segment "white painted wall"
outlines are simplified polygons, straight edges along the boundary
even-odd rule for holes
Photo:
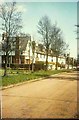
[[[61,65],[61,63],[65,64],[65,58],[61,57],[63,58],[58,58],[58,61]]]

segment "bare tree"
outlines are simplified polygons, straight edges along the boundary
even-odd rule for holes
[[[21,22],[22,21],[21,17],[21,13],[17,11],[16,7],[16,3],[14,2],[10,3],[12,2],[7,2],[9,3],[4,3],[1,5],[0,6],[0,17],[2,20],[2,29],[4,33],[3,34],[3,42],[2,42],[4,47],[3,47],[5,50],[5,67],[4,76],[7,75],[7,64],[9,55],[12,50],[12,47],[11,46],[15,45],[15,40],[17,40],[13,38],[16,37],[16,34],[17,36],[22,27]]]
[[[38,27],[38,33],[40,33],[43,39],[43,43],[46,49],[46,71],[48,68],[48,53],[51,42],[51,22],[49,18],[47,17],[49,16],[45,16],[43,17],[39,20]]]
[[[30,35],[29,46],[29,72],[30,70],[30,63],[31,59],[30,61],[30,55],[31,43],[31,37]]]
[[[32,73],[34,70],[34,61],[35,49],[36,45],[35,41],[32,41]]]
[[[58,28],[55,24],[52,28],[52,36],[51,40],[52,38],[51,45],[51,49],[53,52],[53,53],[56,57],[56,69],[57,71],[58,63],[58,57],[63,54],[65,53],[65,51],[68,47],[68,46],[63,39],[62,34],[62,32],[60,28]]]
[[[38,50],[42,52],[43,52],[44,47],[43,44],[38,44]]]

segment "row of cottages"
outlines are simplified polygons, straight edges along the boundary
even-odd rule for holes
[[[17,37],[16,40],[15,51],[12,51],[9,56],[8,61],[9,64],[15,63],[22,64],[31,64],[32,62],[35,63],[40,62],[44,62],[45,64],[46,58],[46,54],[44,53],[46,53],[45,49],[42,44],[36,44],[35,46],[34,55],[33,52],[32,45],[30,39],[28,39],[25,37]],[[51,50],[49,50],[48,61],[48,69],[55,69],[56,59],[55,55],[54,57]],[[65,66],[66,64],[65,57],[62,56],[58,58],[58,63]],[[5,60],[5,52],[1,51],[2,61],[3,64],[5,62],[4,58]]]

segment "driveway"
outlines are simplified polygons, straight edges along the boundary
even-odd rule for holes
[[[14,87],[6,89],[2,91],[2,118],[72,118],[76,115],[77,111],[77,73],[75,72],[71,73],[62,73],[58,75],[53,76],[49,78],[45,79],[35,82],[33,82],[29,83]]]

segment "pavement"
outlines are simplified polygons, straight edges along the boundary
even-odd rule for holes
[[[26,83],[28,84],[23,84],[18,86],[14,86],[14,87],[2,90],[2,118],[38,118],[74,118],[77,113],[77,77],[77,72],[73,72],[71,73],[62,73],[58,75],[52,76],[49,78],[34,82]]]

